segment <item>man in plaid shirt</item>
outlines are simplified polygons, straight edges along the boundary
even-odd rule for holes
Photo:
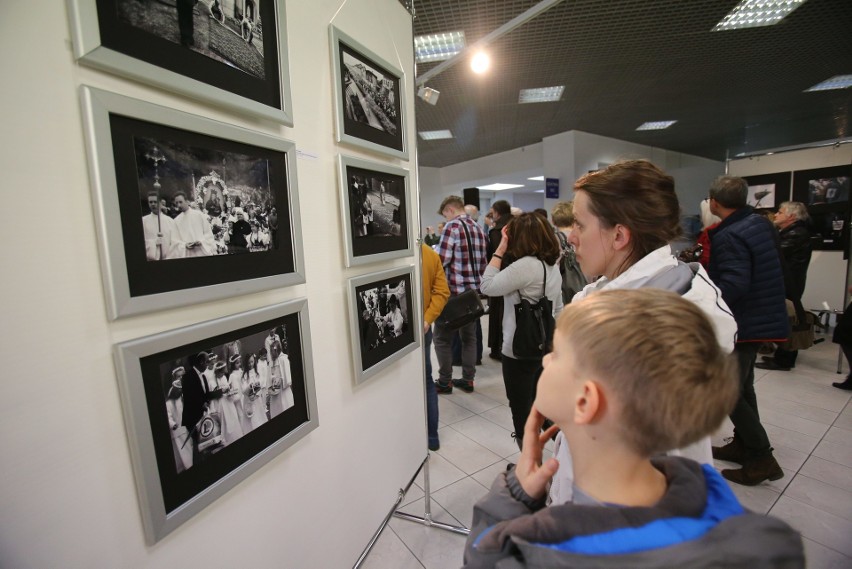
[[[449,196],[443,200],[438,211],[447,221],[437,247],[446,274],[451,296],[456,296],[469,289],[478,290],[487,262],[486,246],[487,237],[482,228],[469,216],[465,213],[463,199],[458,196]],[[476,321],[458,329],[462,345],[462,379],[452,379],[452,339],[454,331],[436,321],[434,331],[434,347],[439,366],[437,389],[438,393],[451,393],[454,385],[469,393],[474,389],[476,354]]]

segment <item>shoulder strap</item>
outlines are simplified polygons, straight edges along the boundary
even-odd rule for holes
[[[475,272],[472,258],[473,256],[473,252],[472,243],[470,237],[469,232],[463,219],[459,219],[460,223],[465,234],[468,246],[468,262],[473,272]]]
[[[543,260],[540,260],[543,269],[543,273],[542,298],[546,298],[546,276],[547,278],[546,270],[546,266]]]

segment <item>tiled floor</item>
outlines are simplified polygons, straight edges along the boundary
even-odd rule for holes
[[[849,393],[830,386],[844,377],[836,374],[838,347],[827,341],[799,354],[797,366],[792,372],[767,372],[756,369],[756,387],[762,419],[785,475],[781,480],[754,487],[731,485],[743,504],[750,509],[781,517],[803,534],[809,568],[852,568],[852,407]],[[454,525],[470,525],[473,504],[485,493],[496,475],[519,456],[511,434],[512,426],[499,363],[486,357],[477,371],[476,390],[472,395],[461,392],[439,396],[441,449],[430,458],[431,509],[432,519]],[[370,569],[447,569],[460,567],[465,537],[394,517],[363,565]],[[406,497],[401,510],[420,517],[425,513],[422,472]],[[713,438],[717,445],[733,431],[727,422]],[[717,468],[730,467],[727,463],[717,462]]]

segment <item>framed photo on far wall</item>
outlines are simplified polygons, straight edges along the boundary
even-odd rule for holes
[[[333,56],[334,93],[337,141],[350,144],[403,159],[408,158],[405,116],[406,109],[403,85],[404,77],[401,70],[371,51],[358,41],[331,25],[330,30],[331,51]]]
[[[90,171],[104,285],[110,319],[305,282],[297,186],[295,147],[293,142],[84,86],[81,91],[90,161]]]
[[[811,230],[821,238],[814,241],[814,249],[848,251],[850,208],[850,176],[852,176],[852,166],[845,165],[793,172],[793,199],[805,204],[811,219]]]
[[[790,199],[790,190],[791,172],[781,172],[777,173],[743,177],[748,182],[748,191],[747,204],[757,209],[771,209]]]
[[[348,289],[350,312],[350,334],[356,383],[361,383],[406,354],[416,349],[419,344],[420,319],[413,299],[414,291],[413,284],[414,266],[409,266],[350,278]]]
[[[347,267],[377,261],[414,255],[410,229],[411,209],[408,171],[397,167],[347,156],[338,155],[341,214],[343,220]]]
[[[99,68],[190,97],[293,126],[286,27],[285,3],[268,0],[179,0],[152,2],[145,0],[67,0],[75,55],[84,64]]]
[[[151,544],[168,534],[317,427],[318,423],[307,301],[301,299],[118,344],[114,349],[123,409],[146,535]]]

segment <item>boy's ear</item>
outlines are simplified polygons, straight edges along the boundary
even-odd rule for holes
[[[603,405],[603,394],[598,384],[592,380],[586,380],[583,383],[579,394],[575,401],[574,420],[575,424],[591,424],[595,422]]]
[[[632,238],[631,230],[627,226],[620,224],[616,224],[614,229],[615,229],[613,244],[613,248],[617,250],[625,249],[631,242],[631,236]]]

